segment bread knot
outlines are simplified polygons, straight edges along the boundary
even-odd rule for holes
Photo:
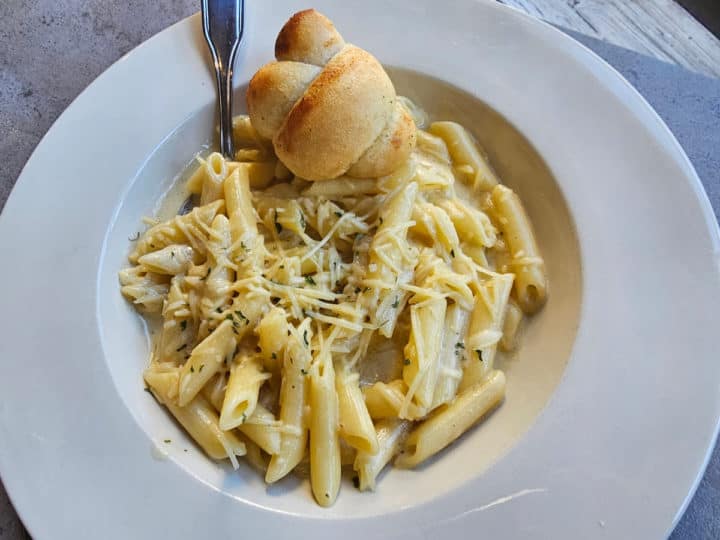
[[[295,175],[310,180],[325,180],[345,175],[362,178],[375,178],[391,173],[406,161],[415,145],[416,129],[411,116],[398,99],[391,80],[377,59],[365,50],[345,42],[330,20],[311,8],[294,14],[282,28],[275,43],[276,61],[263,66],[251,79],[247,93],[247,104],[252,124],[262,136],[272,140],[277,156]]]

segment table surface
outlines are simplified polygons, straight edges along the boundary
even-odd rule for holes
[[[720,78],[720,40],[695,19],[679,4],[673,0],[497,0],[503,3],[559,26],[644,54],[684,67],[711,77]]]
[[[77,95],[96,77],[121,56],[154,34],[197,10],[198,0],[130,0],[123,2],[56,0],[3,0],[0,4],[0,134],[0,163],[0,211],[24,164],[39,141],[54,121]],[[715,77],[720,77],[720,41],[672,0],[497,0],[556,24]],[[702,537],[700,525],[714,516],[714,508],[720,506],[720,461],[717,450],[699,491],[672,537],[676,540]],[[18,540],[28,538],[0,483],[0,540]]]

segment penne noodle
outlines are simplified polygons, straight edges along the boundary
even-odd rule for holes
[[[377,382],[363,390],[366,406],[372,419],[400,418],[399,417],[411,420],[415,420],[425,416],[426,410],[422,408],[410,401],[401,417],[401,411],[406,400],[407,387],[403,380],[397,379],[389,383]]]
[[[311,487],[316,501],[322,506],[331,506],[334,502],[339,491],[341,475],[340,443],[338,437],[338,398],[335,388],[335,375],[332,360],[329,354],[318,359],[311,368],[310,375],[311,382],[310,391],[311,420],[310,425],[310,465]]]
[[[377,438],[374,427],[359,385],[359,374],[340,371],[335,378],[335,384],[339,406],[339,434],[351,447],[373,454],[378,450]]]
[[[382,470],[395,456],[399,451],[404,440],[410,431],[412,423],[406,420],[394,419],[379,420],[375,427],[378,441],[378,451],[374,453],[359,450],[353,466],[358,475],[359,480],[358,487],[362,491],[375,489],[376,479]]]
[[[449,152],[456,167],[468,171],[461,176],[467,176],[471,186],[481,190],[488,191],[500,182],[479,146],[467,130],[458,123],[446,121],[432,123],[429,128],[430,133],[443,139],[447,145]]]
[[[411,432],[406,441],[402,452],[395,461],[395,465],[402,468],[415,467],[450,444],[477,422],[489,411],[500,403],[504,396],[505,388],[505,375],[500,371],[492,371],[487,378],[462,391],[454,401],[440,409]]]
[[[154,334],[149,364],[142,374],[146,387],[211,459],[228,460],[237,469],[239,455],[271,485],[291,473],[309,481],[314,500],[324,508],[333,505],[339,493],[343,471],[355,470],[355,484],[361,491],[374,490],[386,466],[415,467],[450,445],[504,400],[505,374],[495,369],[496,350],[513,351],[519,346],[524,317],[539,311],[548,296],[548,276],[527,214],[517,194],[500,183],[485,153],[467,129],[454,122],[434,122],[407,98],[391,98],[397,101],[392,117],[398,132],[385,128],[370,149],[355,148],[366,160],[336,178],[314,182],[295,175],[276,155],[270,126],[242,114],[233,118],[234,156],[228,159],[216,151],[194,159],[197,163],[157,214],[165,216],[190,194],[179,214],[164,221],[146,217],[147,230],[136,238],[129,255],[130,267],[119,271],[120,293],[139,311],[147,316]],[[379,178],[362,178],[375,169],[374,156],[384,159],[382,146],[414,126],[407,158]],[[284,110],[272,108],[265,116],[281,124]],[[321,61],[306,70],[311,79],[323,70]],[[301,86],[290,92],[302,101]]]
[[[178,403],[182,407],[188,404],[199,392],[206,383],[224,366],[232,360],[237,344],[233,330],[233,325],[228,319],[219,324],[218,328],[193,349],[188,360],[181,369],[180,378]]]
[[[546,301],[547,293],[547,281],[544,262],[540,255],[530,221],[520,200],[514,192],[505,186],[499,185],[492,190],[492,199],[499,222],[509,248],[511,257],[510,265],[516,276],[514,290],[518,304],[525,313],[532,314],[539,310]]]
[[[513,280],[512,276],[501,274],[489,280],[480,288],[480,292],[471,316],[464,348],[466,362],[459,388],[462,391],[483,379],[493,368],[494,360],[498,344],[502,336],[503,321],[508,303]]]
[[[445,318],[440,352],[437,382],[435,386],[431,408],[432,409],[449,402],[455,397],[462,376],[461,361],[465,353],[465,336],[470,316],[469,312],[456,303],[448,307]]]
[[[222,430],[229,430],[246,423],[254,412],[257,404],[260,388],[264,381],[270,378],[270,373],[263,373],[260,359],[254,356],[238,355],[231,369],[224,396],[219,423]]]
[[[523,313],[519,306],[512,300],[510,300],[507,306],[502,330],[503,334],[500,340],[499,345],[501,350],[508,352],[515,350],[520,326],[521,326],[523,318]]]
[[[414,398],[417,404],[426,409],[431,406],[439,372],[439,360],[447,303],[445,299],[441,297],[429,299],[421,304],[411,306],[411,327],[410,340],[404,350],[405,358],[403,372],[403,379],[408,387],[408,394],[405,399]],[[405,418],[405,410],[401,408],[400,416]]]
[[[228,165],[221,153],[213,152],[201,166],[204,173],[200,202],[201,205],[205,205],[220,199],[223,197],[223,181],[229,173]]]
[[[309,320],[305,319],[298,329],[292,330],[284,356],[282,372],[282,385],[280,393],[280,420],[286,426],[294,428],[294,432],[287,432],[282,434],[280,451],[272,456],[268,468],[265,479],[269,483],[275,482],[288,474],[303,458],[307,441],[307,424],[305,410],[307,403],[306,393],[307,377],[310,367],[310,352],[307,344],[312,338],[309,327]]]

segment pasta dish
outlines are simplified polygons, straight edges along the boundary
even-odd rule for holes
[[[339,492],[343,468],[354,471],[357,488],[371,491],[385,465],[412,468],[441,451],[503,401],[506,376],[493,366],[497,350],[514,350],[523,318],[538,311],[547,299],[547,277],[529,220],[516,193],[502,184],[471,134],[459,123],[429,120],[419,107],[385,87],[375,126],[364,125],[370,145],[358,134],[313,146],[314,111],[296,112],[339,56],[357,54],[339,38],[329,41],[327,19],[313,11],[295,15],[277,38],[275,71],[302,64],[285,31],[298,16],[323,24],[318,39],[333,50],[306,64],[308,76],[292,75],[303,92],[283,91],[289,106],[279,105],[277,96],[266,98],[271,80],[254,78],[247,96],[250,114],[234,118],[234,141],[241,147],[232,161],[215,152],[201,158],[185,186],[196,202],[190,211],[149,227],[135,242],[129,257],[132,266],[119,272],[122,294],[160,326],[143,379],[157,401],[163,404],[210,458],[237,463],[241,455],[272,484],[292,472],[309,471],[311,490],[318,504],[331,506]],[[317,52],[305,43],[304,58]]]

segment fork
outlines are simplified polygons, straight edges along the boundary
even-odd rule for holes
[[[244,0],[201,0],[203,32],[212,56],[215,70],[218,99],[220,134],[220,145],[222,154],[227,158],[234,159],[234,149],[232,137],[233,66],[243,34],[244,18]]]

